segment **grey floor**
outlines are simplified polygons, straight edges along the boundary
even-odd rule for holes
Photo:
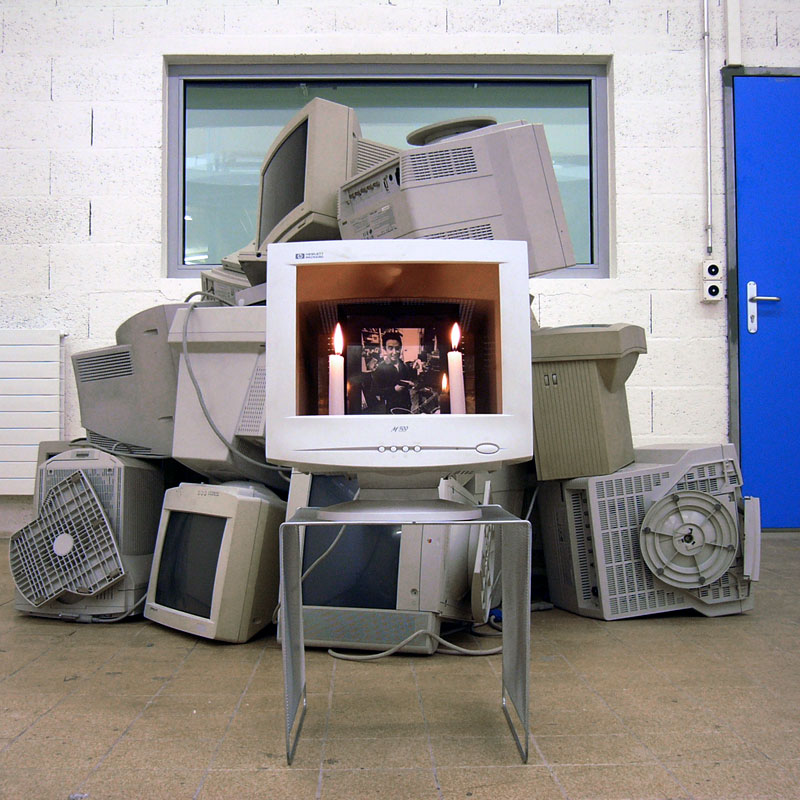
[[[98,800],[108,798],[379,798],[500,800],[562,798],[800,798],[800,533],[766,533],[755,610],[745,615],[711,619],[689,613],[602,623],[557,610],[532,614],[531,763],[522,765],[499,708],[500,657],[399,656],[366,665],[336,661],[323,652],[308,652],[309,712],[294,767],[287,768],[284,754],[281,657],[273,632],[242,645],[222,645],[189,637],[139,619],[111,625],[85,625],[34,619],[14,612],[5,542],[0,550],[0,798]],[[475,639],[471,646],[493,646],[497,640]]]

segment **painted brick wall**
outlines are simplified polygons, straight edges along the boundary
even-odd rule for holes
[[[535,309],[541,325],[628,321],[646,327],[650,349],[628,381],[635,442],[722,440],[728,436],[726,306],[700,304],[699,265],[705,255],[705,133],[702,0],[572,0],[225,0],[4,0],[0,4],[0,300],[2,327],[56,328],[67,332],[66,354],[112,343],[115,329],[127,316],[152,304],[183,299],[198,283],[165,279],[163,259],[163,93],[165,56],[255,56],[340,57],[353,54],[418,56],[488,54],[510,59],[610,60],[612,279],[597,281],[534,279]],[[741,0],[741,58],[745,65],[792,66],[800,54],[800,11],[795,0]],[[712,67],[713,244],[715,257],[724,260],[724,222],[721,69],[727,56],[725,0],[709,0]],[[67,375],[66,434],[81,434],[74,382]]]

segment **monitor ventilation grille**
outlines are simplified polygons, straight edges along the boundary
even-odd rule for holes
[[[649,474],[609,478],[593,482],[594,500],[600,527],[597,540],[602,552],[601,566],[604,572],[607,586],[607,602],[611,617],[685,607],[685,602],[679,593],[656,587],[653,578],[642,557],[639,542],[639,532],[645,513],[645,495],[669,480],[669,473],[654,472]]]
[[[236,430],[236,435],[240,436],[263,437],[265,430],[264,412],[266,403],[266,367],[258,364],[254,370]]]
[[[120,579],[125,573],[109,521],[91,485],[82,471],[78,470],[50,489],[41,506],[38,517],[11,537],[9,547],[9,559],[11,572],[18,590],[31,605],[39,606],[67,592],[85,596],[96,595]]]
[[[132,376],[134,372],[130,350],[126,348],[115,351],[93,355],[76,355],[73,359],[77,380],[82,383],[98,380],[102,380]]]
[[[575,527],[575,535],[577,566],[580,578],[580,591],[582,598],[585,602],[592,602],[592,584],[589,566],[589,559],[587,551],[587,540],[589,532],[584,524],[586,518],[584,510],[585,502],[585,492],[573,492],[569,497],[570,508]]]
[[[367,140],[359,140],[357,145],[355,170],[357,175],[358,174],[380,164],[397,155],[398,149]]]
[[[483,224],[474,226],[459,228],[427,235],[422,238],[429,239],[470,239],[474,240],[478,239],[491,240],[495,238],[492,228],[490,224]]]
[[[725,489],[728,485],[737,487],[741,485],[736,465],[732,460],[728,460],[696,465],[692,467],[676,485],[676,490],[680,491],[687,490],[704,492],[710,494],[716,494]]]
[[[165,454],[155,453],[151,448],[122,442],[86,429],[86,437],[89,443],[94,447],[116,455],[169,457],[169,453]]]
[[[401,157],[401,184],[417,181],[427,181],[476,173],[478,169],[474,151],[471,146],[424,152],[411,152]]]

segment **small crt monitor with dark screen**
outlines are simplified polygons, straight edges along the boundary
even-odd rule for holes
[[[287,505],[268,489],[259,484],[233,483],[217,485],[184,483],[165,492],[144,614],[148,619],[166,626],[207,638],[231,642],[246,642],[270,622],[277,603],[279,576],[278,549],[278,529],[285,516]]]

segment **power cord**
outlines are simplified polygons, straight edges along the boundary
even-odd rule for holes
[[[198,302],[190,302],[183,323],[181,345],[187,372],[194,388],[202,412],[209,426],[220,441],[224,444],[231,454],[256,467],[269,469],[274,471],[289,484],[290,478],[286,473],[284,467],[271,464],[254,459],[237,449],[232,442],[227,439],[213,420],[203,397],[201,388],[192,367],[188,349],[188,323],[191,314],[197,306]],[[198,292],[188,296],[191,297],[197,294],[209,294],[204,292]],[[232,306],[232,304],[224,301],[224,305]]]
[[[475,650],[461,647],[449,642],[439,635],[427,630],[418,630],[387,650],[367,655],[359,655],[344,653],[329,649],[328,654],[335,658],[348,661],[361,662],[373,661],[393,655],[416,638],[423,635],[435,640],[443,649],[442,654],[449,655],[472,656],[470,657],[496,655],[502,653],[502,647]]]

